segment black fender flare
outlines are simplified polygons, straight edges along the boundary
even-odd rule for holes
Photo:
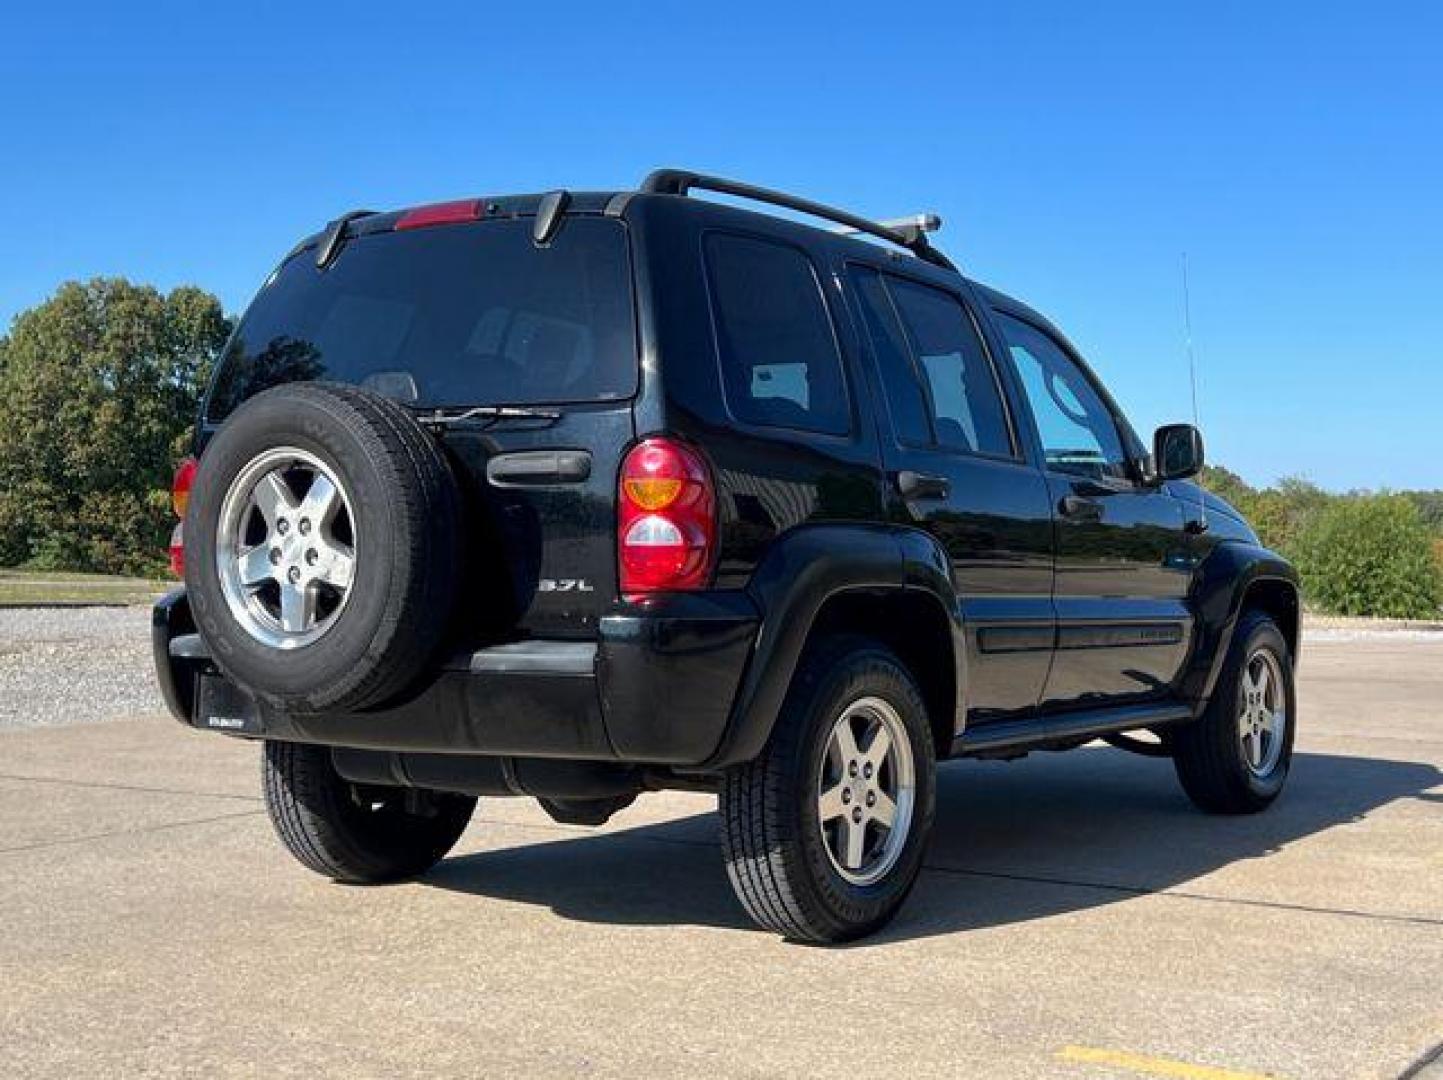
[[[951,627],[959,716],[965,682],[965,641],[948,557],[930,534],[903,526],[855,523],[811,524],[790,530],[771,545],[749,581],[746,590],[762,615],[751,656],[732,706],[726,734],[703,768],[716,769],[756,758],[768,741],[816,620],[827,601],[841,594],[917,591],[929,594],[941,605]]]
[[[1273,582],[1291,591],[1296,610],[1301,611],[1299,576],[1295,568],[1282,556],[1257,544],[1240,541],[1227,541],[1217,545],[1199,567],[1194,578],[1191,605],[1197,617],[1197,630],[1193,652],[1181,684],[1182,695],[1199,713],[1212,695],[1232,641],[1247,594],[1255,584]]]

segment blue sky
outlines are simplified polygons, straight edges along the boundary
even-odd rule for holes
[[[237,311],[291,243],[341,210],[504,191],[632,186],[653,165],[674,164],[744,177],[880,216],[935,209],[947,220],[940,242],[970,274],[1030,301],[1058,321],[1102,373],[1140,429],[1189,416],[1179,264],[1189,254],[1202,412],[1211,457],[1258,483],[1300,473],[1328,487],[1443,487],[1443,12],[1435,5],[1232,4],[803,5],[566,5],[317,5],[289,4],[11,5],[0,19],[0,203],[8,217],[0,276],[0,326],[66,279],[116,273],[163,287],[199,283]]]

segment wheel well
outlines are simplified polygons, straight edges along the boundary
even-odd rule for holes
[[[809,639],[825,634],[853,633],[877,639],[898,655],[916,681],[925,701],[939,759],[949,754],[953,737],[957,704],[957,676],[950,623],[939,601],[929,594],[916,591],[891,590],[887,591],[850,591],[834,595],[826,601],[812,624]]]
[[[1300,616],[1297,590],[1291,582],[1275,579],[1263,579],[1251,582],[1244,594],[1241,610],[1255,609],[1266,613],[1278,626],[1288,644],[1290,655],[1296,660],[1300,628]]]

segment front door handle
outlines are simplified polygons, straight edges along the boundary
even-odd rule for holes
[[[1067,494],[1060,500],[1059,511],[1063,517],[1080,522],[1100,522],[1103,517],[1103,507],[1100,502],[1077,494]]]
[[[911,470],[902,470],[897,473],[895,483],[898,491],[904,499],[946,498],[950,490],[949,480],[943,476],[921,473]]]

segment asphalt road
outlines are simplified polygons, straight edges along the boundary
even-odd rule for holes
[[[145,716],[130,721],[0,733],[0,1060],[6,1076],[144,1075],[646,1077],[872,1076],[1254,1078],[1399,1077],[1443,1039],[1443,643],[1402,639],[1313,642],[1300,679],[1303,719],[1291,788],[1270,813],[1246,819],[1210,819],[1191,810],[1166,764],[1100,748],[1009,763],[958,763],[943,768],[937,837],[915,896],[888,933],[849,949],[799,948],[749,928],[722,873],[710,798],[677,794],[650,796],[599,831],[557,826],[526,801],[488,800],[454,856],[419,883],[368,889],[329,885],[290,862],[274,840],[258,801],[256,748]]]

